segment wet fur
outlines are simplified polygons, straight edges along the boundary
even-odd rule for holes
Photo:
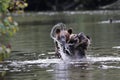
[[[69,30],[64,30],[62,31],[58,29],[56,32],[56,37],[58,40],[59,41],[62,43],[62,46],[64,50],[64,52],[66,55],[71,57],[72,58],[82,58],[86,57],[86,53],[87,47],[88,47],[90,43],[88,42],[90,42],[90,38],[83,33],[75,34],[74,35],[70,32],[69,34]],[[57,49],[56,47],[56,53],[59,58],[61,57],[60,53],[58,53],[59,47],[58,48],[57,43],[56,41],[56,45]],[[69,50],[67,50],[63,47],[67,46],[65,45],[68,44],[67,49]]]

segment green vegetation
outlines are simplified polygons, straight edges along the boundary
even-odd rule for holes
[[[0,0],[0,62],[1,64],[4,59],[8,58],[11,52],[11,47],[10,42],[9,42],[11,37],[19,30],[18,25],[18,23],[14,21],[14,20],[10,14],[10,13],[15,12],[23,12],[24,8],[27,7],[27,3],[25,3],[25,0]],[[0,70],[0,79],[4,80],[3,79],[4,75],[5,77],[6,71],[4,71]]]
[[[101,9],[101,7],[112,4],[113,3],[119,0],[34,0],[30,1],[32,0],[27,0],[27,1],[29,5],[26,9],[26,10],[31,11],[58,11],[73,10],[90,10]]]
[[[17,22],[15,22],[11,15],[10,14],[10,13],[15,12],[23,12],[24,8],[27,7],[27,3],[25,3],[25,0],[0,0],[0,61],[3,61],[6,57],[7,59],[11,51],[11,46],[9,41],[12,36],[19,30],[18,27],[18,26]]]

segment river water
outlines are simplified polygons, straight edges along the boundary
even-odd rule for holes
[[[4,70],[7,70],[7,75],[5,76],[5,80],[119,80],[120,78],[120,25],[120,11],[83,11],[79,12],[48,12],[26,13],[22,15],[16,15],[15,13],[14,17],[20,24],[20,29],[18,33],[12,38],[11,42],[12,48],[12,52],[10,58],[5,61],[9,63],[10,64],[4,65]],[[53,26],[60,22],[61,22],[65,23],[68,28],[72,28],[74,33],[84,32],[85,34],[90,36],[91,38],[91,44],[87,51],[87,61],[85,62],[74,62],[64,61],[60,59],[55,58],[54,53],[54,45],[53,41],[50,37],[50,32]]]

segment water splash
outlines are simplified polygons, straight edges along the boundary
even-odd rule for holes
[[[56,42],[57,42],[59,48],[58,53],[60,53],[61,57],[64,61],[70,61],[71,60],[69,56],[67,56],[67,54],[65,52],[66,49],[69,53],[70,52],[67,47],[67,44],[63,45],[61,42],[56,39],[55,34],[56,29],[59,28],[64,31],[66,29],[66,25],[62,23],[59,23],[54,26],[53,27],[51,30],[51,31],[50,35],[52,39]]]

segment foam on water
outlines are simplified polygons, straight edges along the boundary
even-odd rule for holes
[[[120,69],[120,66],[112,66],[102,65],[98,68],[103,69]]]
[[[67,63],[64,61],[61,59],[39,59],[37,60],[32,60],[26,61],[28,60],[24,61],[15,61],[11,62],[11,65],[18,66],[18,64],[21,65],[19,64],[23,65],[32,64],[30,65],[35,64],[52,64]],[[70,64],[76,63],[80,63],[85,62],[89,61],[87,62],[105,62],[109,61],[113,62],[114,61],[118,61],[119,62],[120,61],[120,57],[115,57],[112,56],[108,57],[88,57],[85,59],[76,60],[72,60],[69,62],[67,62],[68,63],[72,63]]]
[[[20,63],[31,64],[36,64],[49,63],[59,63],[64,62],[60,59],[40,59],[36,60],[26,61],[24,61]]]
[[[113,48],[120,49],[120,46],[113,46],[115,47],[111,47]]]
[[[101,24],[110,23],[120,23],[120,20],[115,20],[111,21],[109,20],[105,20],[107,21],[103,21],[97,22]]]
[[[113,61],[120,61],[120,57],[109,56],[107,57],[88,57],[88,59],[92,62],[100,62]]]
[[[8,67],[3,68],[3,70],[7,70],[6,69],[10,71],[11,72],[18,72],[25,71],[29,71],[33,68],[32,67],[36,66],[40,68],[46,68],[46,69],[50,67],[50,66],[52,67],[54,65],[59,65],[59,68],[63,66],[63,64],[65,68],[66,66],[66,68],[72,65],[72,66],[76,67],[83,66],[87,67],[85,66],[89,66],[89,64],[92,65],[96,66],[97,68],[104,69],[120,69],[120,66],[119,65],[115,66],[117,65],[115,64],[119,64],[120,61],[120,57],[109,56],[107,57],[85,57],[87,58],[77,60],[65,61],[61,59],[54,59],[56,58],[52,59],[43,59],[33,60],[17,61],[9,61]],[[10,70],[9,68],[10,66]],[[96,64],[97,63],[99,64]],[[94,67],[93,68],[94,70]]]

